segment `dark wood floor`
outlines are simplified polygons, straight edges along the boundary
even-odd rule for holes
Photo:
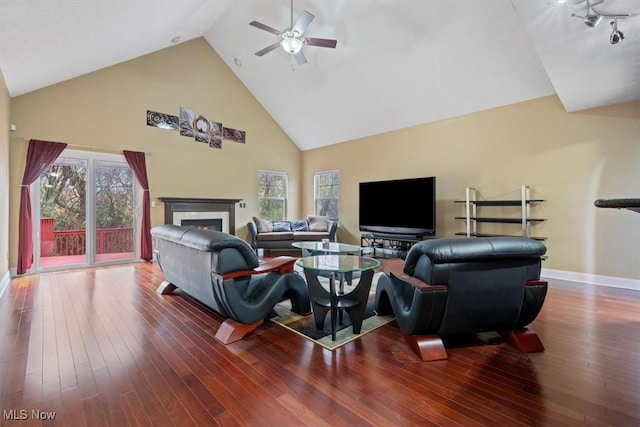
[[[332,352],[270,322],[240,342],[225,346],[212,338],[222,319],[183,296],[159,296],[154,291],[163,278],[156,264],[136,264],[36,275],[14,279],[0,303],[0,425],[124,426],[129,425],[209,425],[304,426],[497,425],[504,426],[589,425],[640,426],[640,292],[553,281],[540,317],[532,325],[547,348],[543,353],[526,355],[504,344],[455,343],[446,361],[422,362],[411,352],[394,322]],[[54,421],[37,421],[37,410],[43,418],[55,411]]]

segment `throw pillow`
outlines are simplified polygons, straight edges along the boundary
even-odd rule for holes
[[[303,219],[301,220],[297,220],[291,221],[291,227],[292,231],[297,232],[309,231],[309,225],[307,221]]]
[[[259,233],[273,232],[273,222],[271,221],[256,217],[253,217],[253,220],[256,225],[258,232]]]
[[[291,223],[288,221],[273,221],[273,232],[290,232],[292,231],[291,227]]]
[[[306,217],[309,225],[309,231],[316,232],[324,232],[328,231],[328,216],[310,216],[312,215]]]

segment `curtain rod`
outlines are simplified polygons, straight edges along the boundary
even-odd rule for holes
[[[122,154],[123,149],[119,151],[115,150],[112,150],[94,146],[70,143],[66,143],[68,148],[80,148],[107,153],[116,154]],[[23,140],[27,142],[31,140],[31,139],[35,139],[40,140],[37,138],[23,138]],[[145,152],[145,156],[152,156],[152,152]],[[130,150],[133,151],[135,150]]]
[[[67,143],[67,147],[72,148],[81,148],[105,152],[107,153],[122,154],[123,149],[119,151],[115,150],[111,150],[93,146],[78,144]],[[145,152],[144,154],[151,157],[152,153],[150,152]]]

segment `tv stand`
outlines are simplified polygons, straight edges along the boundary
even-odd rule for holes
[[[364,248],[372,248],[373,252],[371,256],[375,258],[405,258],[408,251],[414,244],[423,240],[426,238],[436,238],[434,237],[423,237],[404,235],[398,235],[382,233],[363,233],[361,236],[360,246]]]

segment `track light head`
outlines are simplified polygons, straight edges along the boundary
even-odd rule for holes
[[[610,43],[613,44],[617,44],[623,40],[624,40],[624,34],[620,31],[617,28],[617,18],[613,18],[615,19],[609,24],[613,27],[613,30],[610,36]]]
[[[620,31],[615,31],[611,34],[610,39],[610,43],[612,44],[616,44],[624,40],[624,34]]]
[[[587,14],[583,19],[583,21],[587,26],[591,28],[595,27],[601,22],[602,18],[603,17],[597,14]]]

